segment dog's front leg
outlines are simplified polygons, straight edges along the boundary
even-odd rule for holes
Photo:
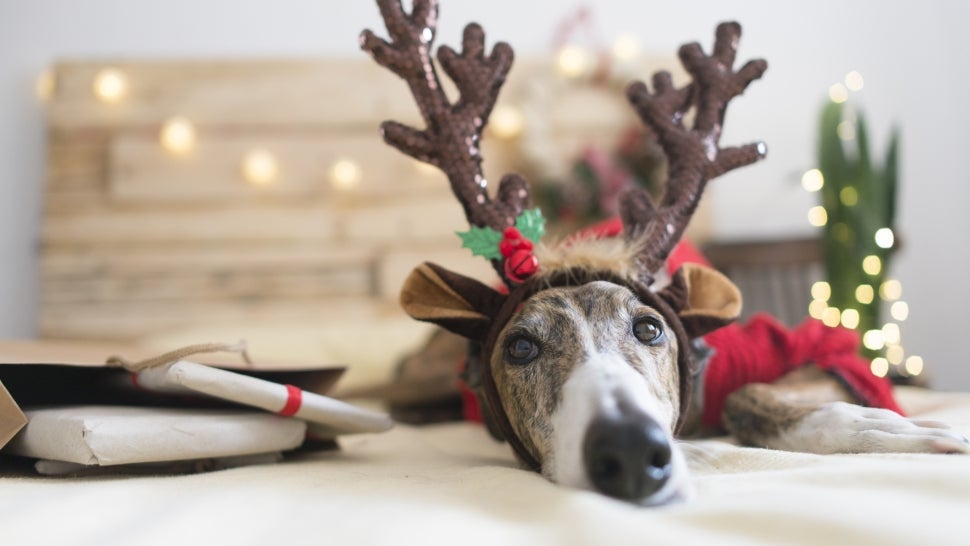
[[[941,422],[905,418],[893,411],[859,406],[845,387],[833,377],[811,365],[794,371],[775,383],[746,385],[728,397],[722,419],[726,428],[741,442],[747,445],[792,451],[826,454],[833,453],[900,452],[953,453],[970,453],[970,442]]]

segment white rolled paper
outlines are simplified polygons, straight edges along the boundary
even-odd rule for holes
[[[326,425],[345,433],[358,432],[383,432],[394,426],[391,418],[386,414],[361,408],[329,397],[301,390],[291,385],[285,385],[188,361],[182,360],[167,365],[147,369],[138,373],[136,378],[138,385],[150,390],[175,393],[200,393],[254,407],[285,416],[292,416],[311,422]]]

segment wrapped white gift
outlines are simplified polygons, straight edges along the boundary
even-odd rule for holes
[[[250,454],[292,450],[303,443],[306,429],[305,421],[276,416],[262,412],[245,410],[162,408],[118,406],[80,406],[25,409],[28,423],[4,448],[4,453],[90,465],[113,465],[226,457]]]
[[[243,344],[198,344],[134,362],[115,357],[105,359],[108,349],[47,342],[0,342],[0,447],[2,453],[34,457],[44,461],[36,468],[52,468],[54,473],[70,472],[70,464],[98,467],[115,465],[236,458],[226,464],[241,464],[239,457],[281,452],[301,446],[305,441],[316,446],[334,445],[332,439],[341,434],[386,431],[394,424],[386,414],[359,407],[324,395],[343,370],[336,367],[289,367],[251,364]],[[215,351],[241,352],[247,362],[246,366],[219,364],[220,368],[190,361],[185,358]],[[145,354],[126,349],[127,354]]]

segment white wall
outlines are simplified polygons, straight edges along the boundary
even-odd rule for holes
[[[690,39],[709,44],[716,21],[735,18],[746,26],[740,57],[766,56],[770,64],[767,76],[732,106],[725,144],[760,138],[769,142],[770,158],[760,166],[736,172],[718,181],[712,192],[718,232],[725,237],[764,237],[809,231],[803,218],[813,199],[798,187],[799,173],[812,166],[816,115],[829,85],[854,68],[865,76],[866,88],[852,99],[865,108],[880,151],[892,120],[903,130],[902,182],[899,227],[906,244],[894,267],[912,311],[902,330],[907,351],[923,355],[938,388],[970,390],[970,367],[963,364],[962,309],[970,300],[970,285],[961,278],[970,266],[970,184],[964,171],[970,108],[965,92],[970,86],[970,35],[963,26],[970,17],[970,3],[937,1],[905,2],[824,0],[793,2],[696,0],[692,2],[603,0],[591,5],[602,37],[632,31],[649,50],[665,52]],[[38,285],[36,253],[44,159],[42,114],[33,95],[34,78],[53,60],[67,58],[130,58],[346,56],[357,55],[357,33],[364,27],[381,29],[375,5],[365,0],[0,0],[0,287],[0,337],[30,337],[34,331]],[[550,1],[492,0],[488,2],[445,0],[438,42],[457,43],[464,21],[479,20],[493,39],[508,40],[523,54],[548,52],[553,27],[578,4]]]

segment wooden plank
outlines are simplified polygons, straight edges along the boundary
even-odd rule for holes
[[[44,205],[45,213],[78,206],[87,206],[103,198],[106,178],[108,132],[101,130],[85,130],[63,131],[50,128],[47,132],[46,167],[46,177],[44,197]]]
[[[272,302],[253,301],[179,301],[105,302],[94,306],[88,303],[48,302],[42,304],[40,337],[67,339],[135,340],[149,337],[160,337],[175,331],[196,332],[193,338],[198,340],[250,338],[261,330],[277,328],[281,325],[309,327],[308,330],[347,327],[359,328],[363,324],[380,319],[411,321],[397,305],[374,299],[338,297],[317,300]],[[206,333],[215,329],[233,333],[215,337]]]
[[[74,214],[66,213],[48,217],[43,227],[43,242],[52,244],[138,242],[147,243],[187,241],[210,242],[222,241],[275,240],[287,241],[330,240],[334,235],[334,220],[332,215],[313,207],[301,206],[277,206],[273,207],[237,207],[233,208],[125,210],[80,211]]]
[[[309,298],[316,299],[334,296],[370,296],[373,284],[372,275],[368,269],[333,266],[302,271],[250,272],[240,269],[219,274],[162,274],[131,276],[115,275],[44,279],[42,300],[46,303],[83,303],[100,304],[114,302],[163,301],[190,301],[217,300],[278,301]]]
[[[111,141],[109,174],[111,199],[118,202],[189,201],[289,198],[313,198],[325,201],[337,199],[371,200],[448,191],[443,175],[419,168],[414,160],[384,145],[376,128],[359,131],[320,131],[286,134],[258,127],[238,135],[200,125],[197,129],[197,146],[187,155],[175,155],[162,148],[155,137],[141,132],[121,132]],[[267,150],[275,157],[279,170],[276,180],[264,185],[255,185],[246,181],[241,170],[246,153],[257,149]],[[337,161],[349,161],[358,168],[358,180],[347,187],[334,182],[332,172]]]
[[[410,245],[403,248],[389,250],[381,255],[377,265],[376,279],[378,296],[389,302],[397,302],[404,281],[414,268],[425,262],[432,262],[459,273],[479,280],[492,286],[498,282],[498,278],[489,261],[477,256],[473,256],[468,249],[460,248],[459,243],[449,247],[425,247]]]
[[[419,199],[402,201],[396,204],[383,204],[361,208],[344,209],[340,211],[340,232],[342,241],[354,241],[364,244],[384,243],[386,247],[392,248],[417,244],[423,241],[437,241],[446,247],[450,245],[460,245],[460,239],[453,233],[458,230],[468,230],[468,225],[460,205],[449,194]]]
[[[409,103],[392,99],[407,92],[405,84],[366,59],[328,60],[251,60],[200,62],[186,61],[130,61],[114,60],[58,63],[55,67],[57,86],[55,99],[49,104],[48,117],[54,127],[75,127],[139,125],[157,125],[172,115],[183,115],[201,124],[214,123],[297,125],[372,125],[375,120],[391,117],[412,120],[418,119],[416,108]],[[92,87],[98,71],[108,67],[121,70],[127,82],[126,97],[115,103],[103,103],[93,94]]]
[[[240,243],[203,243],[134,245],[111,244],[52,246],[46,247],[41,260],[42,278],[46,280],[80,278],[93,276],[128,277],[158,274],[225,274],[235,272],[302,271],[337,266],[365,269],[376,259],[377,249],[353,244],[320,243],[292,241],[286,243],[247,241]]]
[[[47,186],[46,191],[50,194],[81,193],[88,192],[100,192],[102,188],[105,174],[106,154],[104,143],[83,141],[76,144],[60,143],[51,143],[47,149]]]

